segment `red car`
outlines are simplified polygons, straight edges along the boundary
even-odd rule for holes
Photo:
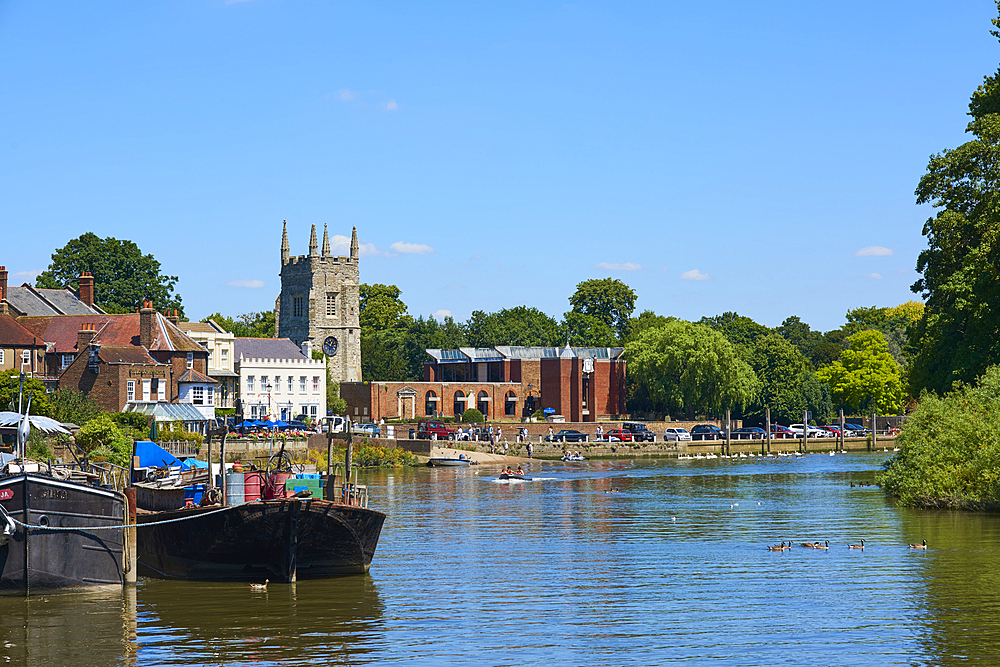
[[[836,436],[840,436],[840,429],[839,425],[829,425],[825,426],[821,426],[822,429],[832,432]]]
[[[614,429],[604,433],[603,439],[607,441],[611,441],[615,439],[626,442],[632,442],[633,438],[630,431],[622,429]]]
[[[771,437],[776,439],[791,438],[797,438],[796,434],[787,427],[779,424],[771,424]]]

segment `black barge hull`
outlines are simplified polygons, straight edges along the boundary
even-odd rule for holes
[[[14,534],[0,548],[0,594],[25,596],[96,587],[122,587],[124,583],[123,554],[123,529],[90,530],[95,527],[124,526],[126,502],[125,495],[114,491],[31,473],[23,473],[0,477],[0,504],[11,517],[27,525],[76,529],[58,531],[17,526]],[[0,532],[5,523],[0,515]]]
[[[332,577],[368,572],[385,518],[383,512],[317,499],[280,499],[253,502],[220,509],[216,507],[190,508],[139,514],[137,540],[138,574],[160,578],[290,582],[298,579]],[[168,523],[160,523],[172,519],[184,519]]]

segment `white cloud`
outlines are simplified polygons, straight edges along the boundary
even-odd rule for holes
[[[336,255],[349,256],[350,252],[350,237],[342,235],[332,235],[330,238],[331,254]],[[385,256],[389,254],[378,249],[373,243],[364,242],[359,240],[359,256],[363,257],[380,256]]]
[[[681,273],[679,278],[686,280],[706,280],[710,279],[710,275],[702,273],[697,269],[693,269]]]
[[[599,262],[595,268],[612,271],[634,271],[641,270],[642,266],[640,264],[629,262],[619,263]]]
[[[398,104],[394,99],[390,99],[385,105],[385,109],[390,112],[398,111]]]
[[[442,320],[448,317],[452,317],[453,315],[452,311],[445,309],[440,309],[431,315],[437,320]]]
[[[664,264],[661,268],[662,271],[666,272],[670,271],[670,267],[665,265]]]
[[[855,254],[855,256],[894,256],[894,250],[880,246],[869,246],[858,250]]]
[[[353,100],[358,96],[357,92],[346,88],[338,90],[335,94],[338,100],[343,101],[349,101]]]
[[[241,288],[261,288],[265,286],[264,282],[260,280],[233,280],[226,283],[227,286]]]
[[[31,271],[22,271],[14,272],[11,276],[18,280],[23,280],[27,282],[34,281],[41,272],[40,270],[35,270]]]
[[[398,241],[391,244],[390,248],[398,253],[407,254],[414,254],[423,255],[436,252],[434,248],[428,245],[415,243],[399,242]]]
[[[867,276],[869,279],[880,280],[884,277],[878,273],[872,273]]]

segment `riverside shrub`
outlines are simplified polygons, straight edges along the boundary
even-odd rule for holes
[[[922,394],[920,404],[897,438],[900,451],[885,464],[877,479],[880,485],[903,504],[914,506],[977,510],[1000,510],[1000,366],[991,366],[975,385],[963,385],[941,397],[931,393]]]

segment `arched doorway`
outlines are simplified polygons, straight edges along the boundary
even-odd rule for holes
[[[485,419],[489,420],[489,395],[484,389],[478,393],[477,402],[477,408],[483,415]]]
[[[437,410],[437,403],[438,399],[435,392],[432,390],[428,390],[425,395],[425,416],[436,416]]]
[[[515,392],[512,390],[506,393],[504,407],[504,416],[516,416],[517,396]]]
[[[453,411],[453,415],[460,418],[466,409],[465,394],[461,389],[454,392]]]

